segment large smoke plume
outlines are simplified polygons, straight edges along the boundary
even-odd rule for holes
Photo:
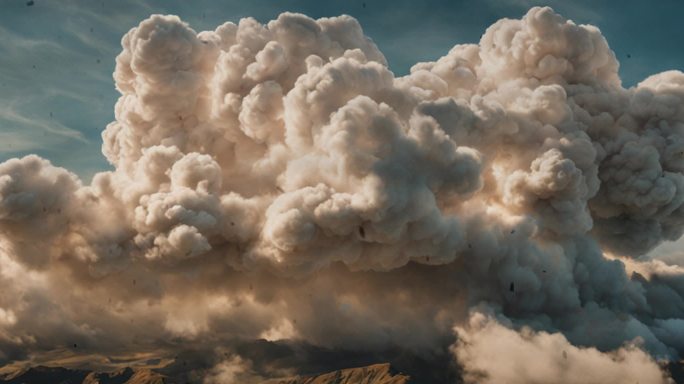
[[[639,257],[663,241],[677,239],[684,231],[684,74],[675,70],[654,75],[628,90],[621,86],[617,60],[598,28],[566,20],[548,8],[533,8],[520,20],[502,19],[486,30],[479,44],[458,45],[437,61],[416,64],[406,76],[394,77],[383,55],[351,16],[316,19],[288,12],[263,25],[250,17],[198,34],[176,16],[152,16],[124,35],[113,78],[121,95],[115,107],[116,119],[103,131],[103,152],[115,170],[98,174],[85,186],[74,174],[34,155],[0,163],[0,362],[35,361],[49,357],[144,355],[168,357],[190,345],[219,349],[233,340],[287,339],[322,348],[372,352],[401,347],[423,356],[436,355],[449,343],[468,380],[476,382],[549,382],[575,382],[588,371],[605,373],[598,382],[621,382],[632,372],[643,383],[665,382],[655,359],[678,359],[684,350],[684,271],[678,266]],[[287,374],[287,369],[249,374],[239,370],[262,363],[226,352],[225,361],[210,369],[207,378]],[[492,366],[491,356],[536,371],[525,377],[507,362]],[[493,350],[489,343],[506,340],[505,347]]]

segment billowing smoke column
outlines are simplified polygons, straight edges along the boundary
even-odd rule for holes
[[[684,351],[684,271],[679,267],[636,258],[663,241],[677,239],[684,229],[684,74],[677,71],[659,73],[628,89],[621,87],[616,57],[597,28],[567,21],[548,8],[533,8],[520,20],[503,19],[487,29],[479,44],[458,45],[436,62],[415,64],[408,76],[395,77],[378,49],[351,16],[315,20],[289,12],[264,25],[250,18],[198,34],[176,16],[154,15],[124,35],[114,77],[121,96],[116,105],[116,119],[103,131],[103,152],[116,170],[97,174],[90,185],[83,185],[76,176],[33,155],[0,164],[0,362],[34,358],[42,353],[117,355],[133,350],[152,354],[190,344],[217,345],[234,338],[292,339],[323,347],[368,350],[400,346],[425,354],[458,334],[453,350],[470,381],[548,382],[577,382],[576,376],[600,370],[606,373],[597,382],[624,382],[625,374],[638,374],[640,382],[665,382],[654,359],[677,359]],[[501,361],[518,356],[515,364],[542,370],[537,355],[551,360],[537,376],[518,377]],[[504,348],[491,349],[496,340],[508,340]]]

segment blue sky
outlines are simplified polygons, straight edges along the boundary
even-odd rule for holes
[[[519,18],[533,5],[549,5],[574,22],[598,25],[622,64],[620,70],[624,86],[632,86],[648,75],[670,69],[684,70],[684,30],[681,26],[684,4],[682,0],[636,1],[547,1],[513,0],[411,1],[407,0],[255,1],[232,0],[214,1],[149,0],[145,1],[57,0],[35,0],[31,7],[26,0],[1,0],[0,5],[0,149],[0,161],[32,153],[36,153],[79,174],[87,183],[93,173],[110,168],[101,153],[101,131],[113,118],[114,105],[118,96],[111,77],[123,34],[152,13],[177,14],[197,31],[212,29],[226,21],[238,21],[241,17],[252,16],[265,23],[284,11],[302,12],[314,18],[346,14],[356,17],[387,58],[394,73],[402,76],[416,62],[436,59],[444,54],[455,44],[477,42],[486,28],[501,17]]]

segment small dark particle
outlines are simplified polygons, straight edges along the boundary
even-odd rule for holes
[[[33,0],[31,0],[27,2],[26,5],[26,6],[30,6],[29,7],[34,5],[35,4]]]
[[[515,229],[514,229],[509,232],[512,234],[516,233],[515,232]]]
[[[515,290],[514,286],[514,282],[511,282],[509,286],[509,290],[510,292],[514,292]]]
[[[468,246],[469,249],[472,249],[472,244],[469,243]]]
[[[43,207],[42,211],[45,212],[47,211],[47,208],[45,207]]]
[[[100,59],[97,59],[96,62],[97,63],[99,64],[101,61]]]
[[[136,280],[135,279],[132,281],[133,285],[136,285]]]
[[[77,348],[77,344],[75,342],[73,345],[74,348]]]
[[[542,270],[543,274],[544,273],[548,272],[546,270]]]
[[[93,33],[94,32],[94,28],[92,27],[90,27],[90,32]]]
[[[429,262],[430,262],[430,256],[426,256],[426,261]]]
[[[253,290],[253,285],[251,284],[249,284],[249,289],[252,290]]]
[[[627,54],[627,57],[628,59],[631,58],[631,54]]]
[[[365,230],[361,225],[359,228],[359,235],[363,238],[365,238]]]
[[[35,69],[36,69],[36,65],[32,65],[32,68]]]
[[[236,225],[235,224],[235,223],[231,221],[230,224],[232,226]]]
[[[362,4],[363,9],[364,8],[366,8],[366,4],[364,1]]]

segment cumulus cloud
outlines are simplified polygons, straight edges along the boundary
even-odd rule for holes
[[[459,341],[453,348],[464,368],[467,383],[582,383],[620,383],[631,382],[661,384],[673,382],[667,379],[660,367],[650,356],[634,346],[626,346],[617,350],[603,353],[594,348],[584,348],[572,346],[562,334],[557,333],[535,332],[528,328],[524,328],[519,332],[503,326],[487,315],[478,312],[471,315],[467,327],[458,327]]]
[[[113,79],[121,95],[115,107],[115,120],[104,129],[102,151],[115,170],[97,174],[90,185],[83,185],[76,176],[34,155],[0,164],[0,342],[3,361],[22,359],[57,350],[67,354],[175,351],[179,343],[211,345],[235,338],[291,338],[320,347],[378,351],[398,345],[427,355],[452,338],[453,324],[464,324],[472,307],[484,303],[515,327],[526,326],[541,332],[530,337],[566,345],[580,357],[618,349],[638,337],[640,348],[659,358],[678,358],[684,351],[679,335],[684,311],[684,274],[634,257],[683,234],[684,222],[684,73],[673,71],[653,75],[629,90],[621,87],[617,60],[597,27],[572,23],[548,8],[533,8],[519,20],[502,19],[487,29],[478,44],[458,45],[434,62],[417,63],[406,76],[395,77],[382,54],[353,17],[313,18],[288,12],[263,25],[250,17],[198,33],[176,16],[153,15],[125,34]],[[617,353],[649,364],[634,346]],[[211,374],[233,375],[232,363]],[[601,357],[610,368],[619,365],[613,357]]]
[[[203,384],[243,384],[264,382],[264,378],[250,372],[251,368],[249,362],[243,360],[238,356],[231,356],[212,368],[208,373],[203,380]]]

